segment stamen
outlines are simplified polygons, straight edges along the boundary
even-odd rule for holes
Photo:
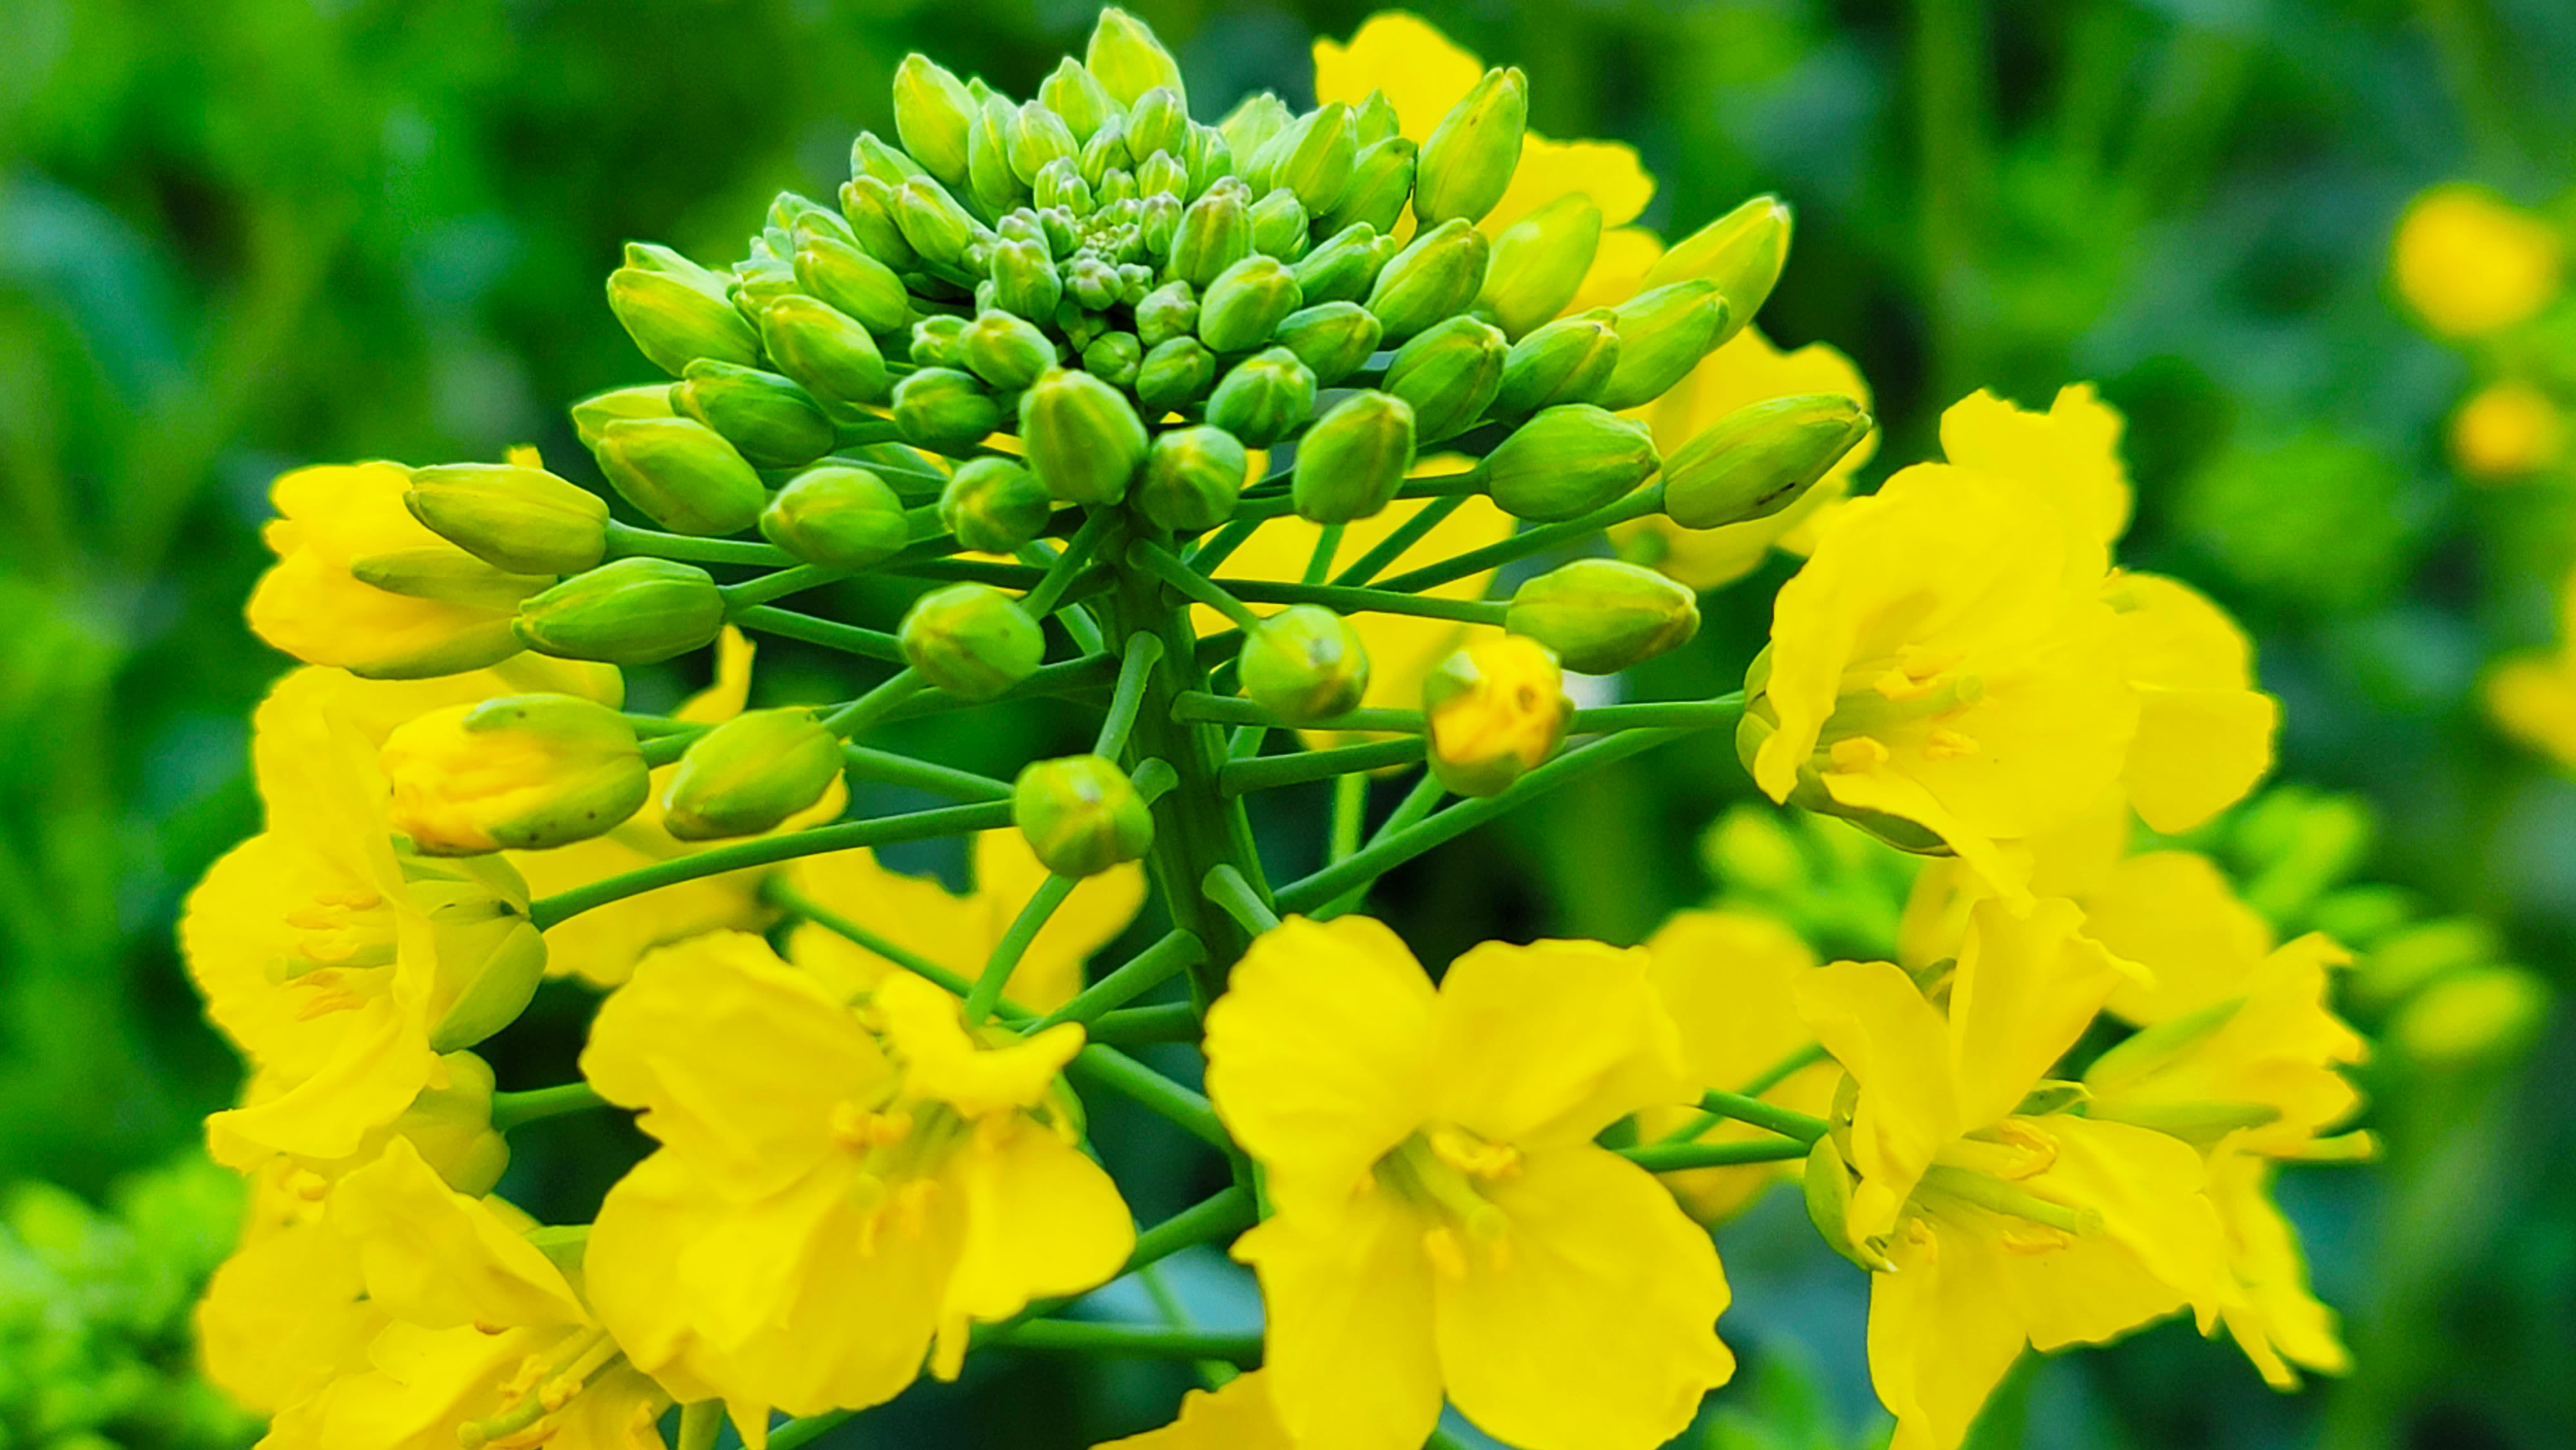
[[[1827,753],[1833,770],[1851,773],[1864,773],[1887,763],[1892,758],[1888,748],[1873,737],[1857,735],[1834,742]]]

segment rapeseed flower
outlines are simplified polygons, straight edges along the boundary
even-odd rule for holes
[[[2433,330],[2456,338],[2492,333],[2530,319],[2555,299],[2561,290],[2564,244],[2559,234],[2538,218],[2474,184],[2454,183],[2430,188],[2411,201],[2394,234],[2392,274],[2399,295]]]
[[[2525,380],[2509,379],[2489,384],[2471,395],[2453,414],[2447,435],[2454,466],[2474,481],[2493,483],[2519,480],[2554,465],[2566,455],[2567,427],[2565,412],[2550,394]]]
[[[2506,733],[2555,757],[2563,765],[2576,769],[2576,576],[2560,587],[2560,639],[2554,649],[2523,652],[2500,661],[2486,674],[2481,691],[2489,714]]]
[[[1295,1450],[1296,1444],[1283,1428],[1270,1397],[1268,1373],[1258,1370],[1236,1376],[1214,1390],[1194,1390],[1186,1395],[1172,1424],[1097,1446],[1093,1450]]]

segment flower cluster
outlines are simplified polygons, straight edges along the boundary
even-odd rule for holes
[[[1846,498],[1873,434],[1857,372],[1826,348],[1783,353],[1748,324],[1787,260],[1788,210],[1761,197],[1668,248],[1635,223],[1654,185],[1626,148],[1530,133],[1525,80],[1396,15],[1317,48],[1317,109],[1256,95],[1208,126],[1151,31],[1118,10],[1024,102],[913,55],[896,72],[896,141],[863,133],[836,208],[781,195],[743,257],[720,268],[638,244],[608,282],[610,307],[668,382],[611,391],[572,409],[617,504],[516,452],[499,464],[309,468],[283,478],[252,627],[299,660],[254,721],[266,829],[219,862],[189,902],[183,945],[210,1014],[251,1067],[241,1103],[208,1123],[215,1157],[252,1178],[251,1222],[199,1314],[209,1368],[291,1447],[622,1446],[802,1443],[989,1348],[1191,1358],[1212,1386],[1132,1446],[1409,1447],[1440,1440],[1443,1407],[1528,1450],[1648,1450],[1684,1430],[1735,1365],[1716,1328],[1730,1295],[1709,1228],[1798,1163],[1819,1232],[1874,1278],[1870,1365],[1905,1446],[1954,1447],[2011,1360],[2190,1310],[2280,1383],[2343,1358],[2266,1186],[2278,1161],[2352,1156],[2354,1036],[2327,1008],[2331,942],[2274,944],[2200,857],[2126,850],[2133,820],[2177,832],[2225,810],[2268,770],[2277,713],[2231,620],[2184,584],[2112,564],[2131,507],[2116,414],[2082,386],[2035,414],[1980,393],[1944,418],[1945,458]],[[1824,964],[1779,920],[1685,912],[1644,945],[1487,943],[1433,973],[1359,906],[1386,871],[1591,770],[1722,728],[1762,791],[1931,857],[1895,959]],[[1806,553],[1742,694],[1577,707],[1567,675],[1609,676],[1693,639],[1700,591],[1743,579],[1774,545]],[[541,1226],[496,1194],[522,1123],[623,1108],[652,1142],[585,1223]],[[1097,706],[1093,746],[997,778],[864,743],[881,725],[1039,697]],[[1193,1246],[1222,1244],[1259,1280],[1260,1335],[1109,1321],[1088,1292]],[[1224,1186],[1177,1216],[1141,1225],[1097,1151],[1085,1096],[1125,1097],[1203,1145]],[[511,1027],[549,976],[596,997],[577,1080],[502,1092],[476,1046]],[[871,680],[841,702],[753,707],[753,634],[841,651]],[[1327,863],[1275,882],[1247,803],[1335,779]],[[622,670],[712,648],[715,683],[666,717],[626,712]],[[969,890],[892,869],[877,848],[940,839],[969,847]],[[892,630],[835,617],[858,576],[917,588]],[[1198,1049],[1206,1093],[1121,1050],[1148,1041]],[[852,783],[939,797],[926,809],[851,815]],[[1369,781],[1412,777],[1372,832]],[[1145,945],[1090,971],[1141,920]]]

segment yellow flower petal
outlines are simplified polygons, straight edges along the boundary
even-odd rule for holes
[[[2436,331],[2454,336],[2474,336],[2511,326],[2538,314],[2561,291],[2564,244],[2559,234],[2543,221],[2474,184],[2456,183],[2429,189],[2411,202],[2395,233],[2392,272],[2398,292]]]
[[[2187,851],[2146,852],[2120,862],[2100,888],[2086,899],[2086,932],[2116,955],[2146,967],[2153,983],[2127,982],[2117,988],[2108,1003],[2110,1010],[2139,1026],[2169,1019],[2243,993],[2273,946],[2273,932],[2263,918],[2241,902],[2223,873],[2207,858]]]
[[[1374,91],[1383,90],[1396,110],[1403,135],[1420,144],[1451,108],[1468,94],[1485,70],[1483,63],[1418,16],[1390,9],[1370,16],[1346,44],[1319,37],[1313,45],[1315,99],[1319,105],[1339,101],[1357,108]]]
[[[1193,1390],[1184,1396],[1174,1422],[1158,1429],[1095,1446],[1092,1450],[1296,1450],[1271,1403],[1268,1372],[1257,1370],[1234,1377],[1214,1391]]]
[[[2218,606],[2184,584],[2152,574],[2118,576],[2112,587],[2118,644],[2129,680],[2140,696],[2139,725],[2122,780],[2133,804],[2147,824],[2168,834],[2187,830],[2244,797],[2271,767],[2279,717],[2278,701],[2253,689],[2252,642]]]
[[[1441,1367],[1434,1339],[1432,1272],[1420,1242],[1426,1225],[1392,1194],[1379,1192],[1355,1198],[1347,1214],[1318,1231],[1285,1214],[1266,1221],[1236,1241],[1232,1254],[1258,1272],[1268,1319],[1264,1357],[1274,1405],[1294,1444],[1348,1450],[1417,1450],[1436,1424],[1442,1401]]]
[[[1962,1232],[1939,1219],[1917,1218],[1889,1247],[1895,1271],[1872,1274],[1867,1346],[1874,1388],[1899,1425],[1890,1450],[1957,1450],[1990,1393],[2019,1356],[2026,1337],[2008,1302],[1996,1292],[2005,1256],[1990,1236]]]
[[[2237,1291],[2221,1314],[2231,1335],[2273,1387],[2290,1391],[2300,1384],[2293,1365],[2327,1374],[2349,1373],[2352,1360],[2340,1337],[2336,1315],[2310,1292],[2306,1263],[2294,1230],[2269,1197],[2273,1166],[2262,1157],[2230,1147],[2210,1156],[2210,1195],[2225,1229],[2228,1271]]]
[[[1964,1131],[1952,1077],[1947,1027],[1903,970],[1884,962],[1837,962],[1808,973],[1796,986],[1799,1010],[1811,1031],[1860,1086],[1851,1133],[1852,1166],[1861,1174],[1848,1217],[1854,1239],[1880,1236],[1894,1227],[1904,1202],[1940,1147]]]
[[[968,1230],[947,1289],[942,1316],[955,1320],[999,1321],[1019,1312],[1032,1298],[1070,1294],[1092,1289],[1115,1275],[1134,1247],[1134,1228],[1127,1205],[1102,1167],[1044,1127],[1022,1118],[979,1133],[977,1142],[954,1161],[949,1180],[963,1202]]]
[[[449,1188],[421,1159],[407,1138],[394,1138],[376,1163],[350,1173],[333,1188],[328,1221],[355,1242],[369,1298],[402,1320],[432,1328],[480,1326],[541,1327],[583,1324],[589,1318],[560,1270],[490,1208]]]
[[[2091,383],[2079,383],[2061,389],[2047,413],[2026,412],[1982,389],[1944,412],[1940,428],[1943,453],[1950,463],[2030,484],[2065,512],[2079,535],[2104,545],[2117,541],[2129,522],[2134,494],[2118,450],[2126,419],[2115,409],[2101,402]]]
[[[1693,1098],[1682,1063],[1679,1037],[1647,977],[1647,953],[1585,941],[1543,941],[1526,946],[1486,942],[1453,961],[1441,983],[1434,1015],[1434,1116],[1494,1141],[1511,1143],[1526,1151],[1588,1142],[1607,1125],[1643,1107]]]
[[[1993,1124],[2009,1114],[2081,1036],[2113,989],[2130,978],[2122,964],[2094,941],[2080,934],[2083,916],[2069,901],[2049,898],[2026,915],[2015,914],[2004,902],[1990,901],[1975,908],[1952,980],[1948,1023],[1961,1123],[1972,1128]]]
[[[1604,229],[1624,228],[1641,214],[1654,195],[1656,184],[1642,166],[1634,148],[1624,143],[1586,140],[1556,141],[1531,133],[1525,136],[1519,162],[1504,196],[1478,226],[1490,236],[1496,236],[1525,217],[1561,197],[1572,194],[1586,195],[1601,211]]]
[[[2017,1302],[2034,1346],[2045,1352],[2074,1343],[2100,1343],[2190,1303],[2201,1312],[2204,1331],[2212,1328],[2224,1290],[2221,1231],[2198,1153],[2178,1139],[2125,1124],[2058,1116],[2030,1121],[2056,1145],[2053,1165],[2019,1185],[2041,1198],[2099,1215],[2103,1227],[2051,1252],[2006,1254],[2003,1288]]]
[[[1039,1105],[1068,1061],[1081,1049],[1084,1035],[1081,1025],[1066,1023],[1003,1047],[985,1047],[970,1037],[963,1022],[960,1001],[941,988],[911,973],[896,973],[879,982],[872,1005],[883,1016],[885,1040],[902,1061],[907,1094],[948,1103],[969,1118]]]

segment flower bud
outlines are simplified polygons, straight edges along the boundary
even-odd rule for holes
[[[1039,173],[1058,159],[1072,161],[1078,156],[1078,143],[1064,120],[1039,100],[1025,101],[1010,117],[1004,137],[1010,169],[1022,183],[1033,185]]]
[[[1222,133],[1215,128],[1194,123],[1191,132],[1191,157],[1189,187],[1183,202],[1203,194],[1219,181],[1234,174],[1235,162],[1231,147]]]
[[[1195,333],[1200,310],[1194,290],[1188,282],[1174,281],[1152,291],[1135,306],[1137,334],[1141,344],[1150,351],[1175,338],[1191,336]]]
[[[782,488],[760,515],[759,532],[773,544],[806,563],[841,569],[862,569],[894,555],[909,541],[910,528],[900,496],[875,473],[862,468],[830,462],[804,471]]]
[[[1135,334],[1122,331],[1102,333],[1083,348],[1080,363],[1083,370],[1117,387],[1133,387],[1142,361],[1143,350]]]
[[[469,1051],[443,1051],[438,1058],[447,1086],[424,1087],[390,1127],[390,1132],[410,1140],[426,1163],[455,1191],[476,1197],[491,1191],[509,1165],[507,1138],[493,1128],[490,1114],[496,1079],[489,1065]],[[476,935],[494,941],[474,979],[437,1027],[441,1041],[462,1037],[476,1042],[518,1017],[542,976],[545,959],[544,943],[534,927],[516,914],[516,902],[495,891],[509,909],[494,912]],[[485,1013],[477,987],[496,987],[493,997],[517,996],[505,1013]],[[488,861],[435,864],[454,869],[500,864]]]
[[[1272,615],[1248,632],[1240,655],[1238,672],[1244,694],[1292,726],[1306,726],[1347,713],[1361,703],[1369,680],[1370,664],[1362,639],[1349,622],[1325,607],[1310,604],[1292,606]]]
[[[1381,329],[1374,315],[1353,301],[1339,301],[1305,308],[1286,317],[1275,330],[1276,343],[1298,356],[1315,376],[1319,388],[1332,386],[1358,370],[1376,350]]]
[[[1792,212],[1777,196],[1765,195],[1753,198],[1666,251],[1645,274],[1640,290],[1650,290],[1685,280],[1700,279],[1713,283],[1728,303],[1729,319],[1716,341],[1719,346],[1749,323],[1768,297],[1784,267],[1792,233]]]
[[[1355,225],[1365,224],[1378,234],[1390,233],[1404,212],[1416,179],[1418,148],[1412,140],[1397,134],[1370,144],[1358,152],[1350,181],[1336,205],[1321,212],[1324,230],[1335,235]]]
[[[931,684],[962,699],[979,702],[994,699],[1035,672],[1043,656],[1044,644],[1040,628],[1016,600],[987,585],[959,582],[918,598],[901,621],[897,635],[907,663]]]
[[[1612,323],[1621,338],[1618,361],[1595,402],[1614,411],[1637,407],[1662,395],[1686,376],[1715,345],[1730,315],[1728,305],[1713,283],[1695,279],[1646,292],[1613,309]]]
[[[685,841],[754,835],[774,829],[787,818],[816,805],[840,773],[843,759],[840,739],[823,727],[811,707],[749,711],[722,723],[689,745],[663,795],[663,823],[672,836]]]
[[[1097,312],[1106,310],[1119,302],[1122,285],[1115,266],[1093,255],[1076,255],[1064,270],[1067,294],[1077,306]]]
[[[1005,311],[986,311],[969,324],[959,338],[959,357],[966,367],[1000,392],[1015,392],[1026,388],[1058,363],[1055,344],[1036,325]]]
[[[1094,754],[1033,762],[1022,770],[1014,785],[1013,819],[1037,859],[1056,875],[1086,878],[1124,862],[1141,859],[1151,847],[1155,831],[1150,808],[1128,777],[1112,762]]]
[[[1111,7],[1102,9],[1087,45],[1084,64],[1108,96],[1122,106],[1132,108],[1150,91],[1158,87],[1169,88],[1177,99],[1185,94],[1179,66],[1145,23],[1122,9]]]
[[[975,239],[981,228],[944,187],[927,177],[913,177],[893,188],[894,215],[906,242],[926,265],[960,275],[968,244]]]
[[[1214,527],[1230,518],[1247,480],[1249,462],[1245,447],[1231,434],[1219,428],[1202,426],[1171,430],[1156,436],[1130,501],[1135,510],[1153,524],[1178,534],[1196,533]]]
[[[952,186],[966,181],[968,132],[976,107],[964,84],[952,73],[918,52],[907,55],[896,70],[892,90],[896,129],[903,148],[933,176]]]
[[[1245,97],[1218,124],[1217,131],[1227,143],[1232,155],[1248,165],[1269,141],[1293,124],[1295,116],[1275,93],[1263,91]]]
[[[1597,252],[1603,223],[1601,211],[1586,195],[1571,193],[1541,207],[1505,230],[1494,242],[1490,267],[1476,306],[1515,340],[1555,318],[1577,294]]]
[[[1293,194],[1285,189],[1274,189],[1249,210],[1252,245],[1256,253],[1286,261],[1294,261],[1308,250],[1311,243],[1309,214]]]
[[[1315,375],[1289,350],[1273,347],[1236,365],[1217,385],[1204,412],[1207,421],[1234,434],[1249,447],[1268,448],[1310,418],[1315,400]]]
[[[1007,135],[1017,115],[1013,106],[998,94],[986,94],[970,123],[968,145],[968,177],[964,196],[987,216],[998,216],[1030,200],[1028,188],[1014,170],[1008,151]]]
[[[702,359],[687,366],[682,383],[673,386],[674,409],[716,431],[755,467],[782,468],[803,465],[828,451],[838,434],[820,405],[790,378],[757,369]]]
[[[1355,119],[1348,104],[1333,101],[1303,119],[1288,133],[1287,149],[1272,168],[1268,180],[1272,186],[1288,188],[1307,212],[1318,215],[1330,212],[1342,200],[1355,174],[1358,149]]]
[[[888,145],[870,132],[862,131],[853,140],[851,151],[851,170],[853,177],[866,176],[875,178],[889,187],[900,187],[908,180],[928,177],[929,173],[904,150]],[[977,89],[981,81],[968,83],[969,100],[980,105]]]
[[[1126,121],[1123,111],[1114,111],[1086,142],[1077,156],[1077,168],[1085,183],[1097,193],[1109,171],[1131,167],[1133,158],[1126,144]]]
[[[893,270],[854,245],[826,236],[809,236],[796,248],[793,258],[794,276],[804,291],[851,317],[873,334],[899,331],[913,314],[905,285]]]
[[[1851,398],[1833,394],[1809,394],[1775,399],[1742,407],[1701,432],[1674,453],[1667,466],[1664,486],[1665,512],[1683,527],[1704,529],[1769,517],[1793,505],[1870,432],[1874,420]]]
[[[1040,210],[1059,209],[1077,218],[1090,216],[1097,206],[1088,183],[1081,177],[1078,160],[1060,158],[1042,170],[1032,185],[1034,205]]]
[[[1251,221],[1245,200],[1231,191],[1212,190],[1185,208],[1174,236],[1166,275],[1202,290],[1252,252]]]
[[[985,456],[961,464],[944,487],[938,507],[941,521],[967,551],[1010,554],[1035,539],[1047,524],[1053,504],[1044,486],[1026,469],[1007,459]]]
[[[760,314],[760,330],[766,352],[777,368],[825,406],[825,412],[848,416],[864,406],[884,403],[889,396],[887,368],[873,336],[856,320],[813,297],[794,295],[771,301]]]
[[[1055,499],[1082,504],[1110,504],[1122,500],[1146,453],[1148,436],[1133,406],[1115,387],[1086,373],[1059,369],[1048,372],[1022,395],[1019,410],[1020,431],[1032,470]]]
[[[920,259],[904,235],[897,217],[892,187],[873,176],[860,176],[843,185],[840,194],[842,212],[860,248],[878,260],[902,272],[918,267]]]
[[[964,318],[942,313],[926,317],[912,325],[907,346],[907,359],[919,367],[942,368],[961,370],[963,365],[960,347],[966,323]]]
[[[1893,1266],[1873,1244],[1853,1240],[1848,1221],[1853,1194],[1853,1179],[1834,1133],[1819,1136],[1806,1160],[1802,1178],[1804,1199],[1810,1221],[1831,1249],[1862,1268],[1873,1272],[1888,1272]]]
[[[669,384],[649,384],[603,392],[577,402],[569,410],[578,438],[585,447],[596,451],[600,444],[604,428],[610,423],[631,418],[668,418],[674,416],[670,401]]]
[[[1425,679],[1426,750],[1433,773],[1450,790],[1465,797],[1497,794],[1553,754],[1562,742],[1573,707],[1563,693],[1563,675],[1556,659],[1542,644],[1521,635],[1507,634],[1478,641],[1452,654]]]
[[[1622,497],[1655,472],[1659,458],[1646,425],[1592,405],[1567,403],[1542,410],[1490,451],[1485,463],[1488,489],[1498,507],[1523,520],[1552,521],[1578,517]]]
[[[758,339],[747,322],[720,291],[709,291],[682,277],[629,265],[613,271],[606,286],[610,306],[640,351],[655,365],[677,377],[691,361],[706,357],[745,366],[759,359]]]
[[[1177,199],[1187,192],[1189,185],[1188,167],[1184,161],[1170,151],[1157,151],[1135,167],[1140,203],[1149,198],[1168,196]]]
[[[1441,323],[1405,344],[1391,360],[1383,387],[1413,407],[1419,436],[1427,442],[1460,434],[1480,419],[1497,395],[1508,348],[1500,331],[1477,319],[1461,315]]]
[[[900,380],[894,391],[891,418],[904,439],[933,450],[962,449],[976,444],[1000,427],[1003,415],[1001,405],[971,374],[944,367],[925,367]]]
[[[527,693],[432,710],[397,727],[386,737],[380,758],[391,787],[391,824],[426,855],[468,855],[507,849],[545,849],[595,837],[614,828],[641,807],[649,792],[649,772],[633,727],[616,710],[579,696]]]
[[[1134,386],[1138,399],[1157,417],[1204,396],[1216,377],[1215,355],[1194,337],[1177,337],[1152,348],[1140,364]]]
[[[620,559],[567,579],[521,603],[512,630],[525,647],[556,657],[622,665],[653,664],[714,642],[725,622],[725,600],[709,574],[693,566],[647,556]]]
[[[1469,221],[1453,220],[1429,227],[1379,272],[1365,304],[1380,319],[1386,340],[1400,343],[1465,310],[1481,289],[1487,269],[1491,244]]]
[[[1266,344],[1282,320],[1303,304],[1299,289],[1287,267],[1273,257],[1255,254],[1234,264],[1209,285],[1200,308],[1199,335],[1212,351],[1223,353],[1248,351]]]
[[[1608,380],[1618,361],[1621,342],[1606,310],[1547,323],[1517,342],[1508,354],[1493,411],[1504,417],[1525,416],[1552,405],[1589,402]]]
[[[412,470],[404,501],[411,514],[434,532],[494,567],[521,574],[550,575],[577,573],[595,566],[604,555],[608,507],[598,496],[540,468],[505,465],[457,464]]]
[[[1341,229],[1328,240],[1293,261],[1290,270],[1299,283],[1301,294],[1309,304],[1343,301],[1354,302],[1367,295],[1383,260],[1377,249],[1378,233],[1365,223],[1355,223]]]
[[[1527,112],[1527,80],[1517,68],[1489,70],[1476,86],[1447,113],[1422,145],[1413,200],[1414,212],[1427,228],[1454,219],[1477,222],[1495,207],[1507,189],[1520,159]]]
[[[605,475],[621,495],[666,529],[707,538],[732,534],[751,526],[767,498],[757,473],[728,440],[695,418],[624,419],[604,426],[596,455]]]
[[[1563,667],[1586,674],[1608,674],[1681,646],[1694,637],[1700,624],[1694,591],[1652,570],[1610,559],[1584,558],[1523,582],[1515,592],[1506,613],[1505,629],[1536,640],[1556,653]]]
[[[1087,142],[1120,107],[1084,64],[1067,56],[1039,86],[1038,98],[1064,122],[1077,143]]]
[[[1321,524],[1339,524],[1372,517],[1391,502],[1415,458],[1416,424],[1413,410],[1402,398],[1377,391],[1358,391],[1345,399],[1310,429],[1295,452],[1291,503],[1299,516]]]
[[[1140,167],[1158,153],[1182,159],[1187,154],[1190,123],[1182,95],[1176,84],[1156,86],[1137,99],[1127,114],[1127,147]]]
[[[727,294],[740,313],[757,328],[760,314],[769,303],[782,297],[803,295],[792,267],[771,257],[760,256],[740,264]]]

